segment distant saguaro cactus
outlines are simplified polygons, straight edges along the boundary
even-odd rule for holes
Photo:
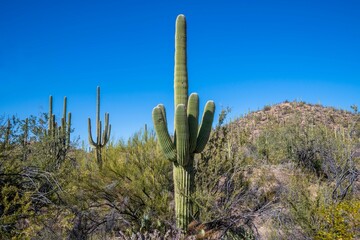
[[[102,150],[108,142],[110,138],[111,129],[111,125],[109,125],[109,113],[105,113],[105,124],[103,133],[102,131],[102,123],[100,120],[100,88],[98,85],[97,90],[97,99],[96,120],[96,141],[93,139],[91,131],[91,120],[92,119],[88,118],[88,137],[90,145],[95,149],[95,155],[97,162],[100,167],[102,167],[103,160],[102,157]]]
[[[53,98],[51,95],[49,98],[49,105],[48,124],[48,128],[47,135],[51,137],[52,138],[61,138],[61,142],[64,147],[68,148],[70,143],[71,125],[71,112],[67,113],[67,99],[66,95],[64,98],[63,107],[63,114],[61,120],[61,124],[59,127],[58,124],[57,125],[55,114],[53,114]]]
[[[173,171],[175,191],[175,201],[176,223],[178,228],[187,231],[188,225],[192,218],[192,206],[191,195],[194,190],[194,157],[195,153],[200,153],[204,148],[210,136],[215,109],[215,105],[213,101],[208,101],[205,107],[200,127],[198,123],[199,113],[199,98],[197,94],[193,92],[188,98],[188,83],[186,41],[186,20],[184,15],[178,15],[176,22],[175,47],[174,89],[175,115],[174,124],[175,131],[173,140],[168,132],[166,116],[164,105],[160,104],[153,109],[152,115],[156,133],[161,147],[165,155],[173,164]]]
[[[67,97],[64,97],[63,108],[63,114],[61,120],[61,124],[57,124],[55,114],[53,114],[53,97],[49,95],[49,103],[48,124],[48,128],[46,132],[45,130],[45,135],[49,138],[51,146],[50,147],[51,152],[58,158],[61,162],[65,160],[66,154],[70,146],[71,122],[71,112],[67,113]]]

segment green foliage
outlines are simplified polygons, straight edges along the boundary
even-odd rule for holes
[[[356,194],[354,187],[358,177],[359,159],[354,156],[359,142],[356,128],[358,124],[356,117],[354,122],[342,122],[347,128],[340,126],[333,128],[323,123],[315,121],[311,116],[295,116],[284,122],[270,122],[264,126],[259,136],[255,138],[256,148],[260,158],[267,163],[276,164],[295,163],[299,171],[290,171],[291,181],[281,196],[290,212],[281,214],[284,219],[279,221],[286,236],[292,238],[309,238],[320,237],[319,233],[324,227],[324,217],[318,212],[327,209],[332,212],[341,201],[354,201]],[[344,226],[338,226],[349,231],[353,231]],[[285,237],[283,233],[274,238]],[[343,215],[349,217],[349,212]]]
[[[313,186],[313,188],[319,188],[319,186],[314,180],[311,175],[307,174],[303,175],[302,173],[295,172],[290,178],[290,182],[286,190],[282,195],[284,202],[289,210],[287,223],[284,226],[285,231],[287,236],[291,236],[294,238],[301,236],[304,238],[310,238],[314,236],[319,228],[319,218],[317,212],[320,206],[324,204],[324,200],[321,195],[317,195],[318,191],[312,193],[309,186]]]
[[[13,185],[10,183],[2,186],[0,196],[0,203],[1,209],[0,214],[0,232],[1,236],[5,237],[10,238],[14,236],[20,237],[21,236],[25,237],[25,232],[30,227],[26,224],[25,219],[31,217],[32,214],[30,210],[31,200],[29,194],[18,189],[17,186]]]
[[[360,236],[360,200],[352,199],[354,200],[347,200],[337,203],[333,203],[326,206],[321,207],[318,212],[320,222],[320,226],[318,231],[315,236],[315,239],[323,240],[334,239],[358,239]]]
[[[46,119],[32,116],[24,120],[20,120],[14,117],[6,127],[0,129],[1,135],[7,142],[1,150],[0,155],[0,186],[1,190],[0,203],[0,222],[1,224],[0,235],[10,239],[30,239],[34,236],[42,236],[38,234],[52,233],[56,232],[59,236],[67,229],[63,225],[59,226],[57,221],[52,223],[49,219],[55,219],[59,215],[63,219],[66,207],[61,195],[63,195],[62,189],[69,181],[71,174],[69,163],[69,148],[59,154],[54,154],[54,138],[46,134]],[[55,238],[53,233],[51,239]]]
[[[356,198],[352,198],[338,202],[330,200],[328,196],[331,191],[331,187],[323,182],[312,182],[317,179],[309,175],[295,174],[292,178],[288,189],[282,196],[289,207],[289,213],[288,217],[290,221],[285,226],[288,236],[302,236],[303,238],[322,239],[356,239],[359,237],[360,201]]]
[[[127,143],[121,141],[116,144],[111,143],[107,148],[107,161],[103,163],[102,168],[99,168],[90,161],[83,165],[81,172],[81,176],[78,180],[81,184],[78,193],[83,203],[82,207],[81,226],[78,226],[78,230],[88,234],[96,229],[100,233],[121,231],[127,229],[126,235],[130,235],[139,231],[144,232],[156,229],[162,232],[171,227],[173,219],[170,208],[172,197],[171,191],[172,187],[171,182],[171,167],[159,149],[154,134],[143,131],[135,134]]]
[[[278,106],[272,106],[271,111],[251,113],[244,118],[224,124],[229,109],[223,109],[219,116],[219,122],[202,152],[193,158],[194,191],[189,198],[193,206],[193,217],[197,220],[190,223],[187,235],[176,229],[176,216],[172,213],[176,202],[173,169],[168,162],[169,158],[177,163],[178,151],[171,135],[166,132],[171,144],[167,153],[159,144],[151,131],[145,129],[135,134],[127,141],[111,142],[103,148],[102,154],[107,159],[100,168],[92,154],[78,148],[75,142],[70,142],[64,151],[54,151],[54,143],[64,144],[49,134],[47,114],[37,117],[31,116],[23,120],[14,117],[7,119],[0,117],[0,238],[11,239],[160,239],[314,239],[359,239],[359,145],[360,127],[358,115],[329,109],[329,117],[320,119],[312,114],[294,115],[298,109],[313,108],[319,111],[319,107],[298,102],[295,111],[288,102],[285,107],[283,116],[274,116],[278,111]],[[199,128],[196,121],[198,96],[192,94],[188,99],[191,103],[189,111],[194,118],[184,118],[184,109],[179,110],[180,123],[187,119],[189,132],[197,132]],[[190,134],[187,147],[186,132],[181,130],[186,124],[176,131],[174,139],[185,148],[196,149],[197,139],[190,139],[195,134]],[[165,109],[160,106],[160,114],[165,117]],[[348,117],[341,121],[339,113]],[[182,158],[182,165],[190,159]],[[182,136],[177,136],[180,130]]]
[[[195,161],[196,176],[195,177],[195,192],[192,199],[195,203],[195,214],[199,222],[203,223],[203,230],[208,228],[215,229],[223,236],[223,239],[253,239],[253,233],[251,229],[251,217],[248,217],[253,213],[251,204],[248,204],[248,200],[254,197],[249,185],[250,184],[244,173],[251,158],[245,154],[246,148],[246,144],[237,144],[242,142],[243,136],[231,137],[231,131],[227,126],[223,126],[224,120],[231,109],[227,108],[220,112],[217,125],[211,136],[205,149]]]

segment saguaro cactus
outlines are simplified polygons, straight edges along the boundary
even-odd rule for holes
[[[64,161],[68,150],[70,146],[71,122],[71,112],[67,113],[67,97],[64,97],[63,109],[63,113],[60,124],[57,124],[55,114],[53,114],[53,98],[51,95],[49,98],[48,128],[47,131],[45,129],[45,135],[49,138],[50,149],[49,147],[51,153],[56,159],[55,167],[59,167],[60,163]]]
[[[55,114],[53,114],[53,98],[51,95],[49,98],[49,103],[48,124],[48,128],[47,135],[52,139],[58,139],[64,148],[68,148],[70,144],[71,122],[71,112],[67,113],[67,99],[66,95],[64,98],[63,109],[63,114],[61,120],[61,124],[58,128],[58,125],[56,121]]]
[[[175,203],[176,221],[177,227],[186,231],[189,224],[192,218],[192,206],[191,195],[194,190],[194,154],[202,152],[209,138],[211,130],[215,109],[215,105],[213,101],[208,101],[205,107],[200,127],[198,123],[199,113],[199,98],[197,94],[193,93],[188,97],[188,82],[186,50],[186,20],[184,15],[179,15],[176,20],[175,47],[174,89],[175,114],[174,123],[174,139],[172,139],[168,131],[165,109],[162,103],[155,107],[152,114],[156,133],[161,147],[165,155],[173,164],[173,174],[175,190]]]
[[[97,90],[97,100],[96,121],[96,141],[94,141],[92,136],[91,129],[91,120],[92,119],[88,118],[88,128],[89,142],[92,147],[95,148],[95,153],[96,159],[100,167],[102,166],[103,159],[102,158],[102,149],[108,142],[110,138],[111,129],[111,125],[109,125],[109,113],[105,113],[105,125],[103,133],[102,130],[102,123],[100,120],[100,88],[98,85]]]

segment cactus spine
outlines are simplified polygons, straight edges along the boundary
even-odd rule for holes
[[[173,164],[173,175],[174,179],[176,223],[178,228],[187,231],[187,228],[192,218],[192,206],[191,195],[194,190],[194,157],[195,153],[200,153],[204,148],[209,138],[211,130],[215,109],[215,105],[213,101],[208,101],[205,107],[200,127],[198,123],[199,113],[199,98],[197,94],[193,92],[188,98],[188,82],[186,48],[186,20],[184,15],[179,15],[176,20],[175,47],[174,87],[175,116],[174,120],[175,130],[173,141],[167,129],[166,113],[164,107],[161,103],[153,109],[153,120],[158,139],[161,147],[165,155]]]
[[[103,133],[102,131],[102,123],[100,120],[100,88],[98,85],[97,90],[97,99],[96,120],[96,141],[93,139],[91,131],[91,120],[92,119],[88,118],[88,128],[89,142],[91,146],[91,147],[95,149],[95,154],[98,165],[101,167],[103,162],[102,155],[102,150],[108,142],[110,138],[111,129],[111,125],[109,125],[109,113],[105,113],[105,124]]]

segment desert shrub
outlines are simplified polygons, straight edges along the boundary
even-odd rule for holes
[[[295,171],[290,179],[289,183],[281,197],[284,205],[287,211],[282,212],[281,216],[278,220],[279,224],[284,232],[282,238],[286,237],[294,239],[312,239],[316,234],[319,228],[320,228],[319,217],[317,213],[319,208],[324,204],[324,199],[320,189],[321,187],[315,178],[307,173],[301,173],[301,171]]]
[[[360,236],[360,203],[359,199],[353,199],[336,203],[332,203],[326,206],[322,206],[319,210],[318,213],[320,224],[319,229],[315,236],[315,239],[323,240],[332,239],[358,239]]]
[[[46,120],[43,115],[39,117],[32,116],[25,120],[21,120],[15,117],[0,127],[0,186],[1,190],[0,203],[0,235],[9,238],[29,239],[39,234],[48,232],[55,233],[59,237],[66,235],[66,229],[63,219],[66,219],[67,208],[66,204],[63,200],[64,193],[63,189],[71,178],[70,151],[62,154],[64,162],[60,163],[55,161],[58,155],[54,154],[49,154],[51,143],[44,135]],[[52,239],[56,236],[52,234]],[[56,216],[64,216],[59,218]],[[49,235],[45,238],[49,239]]]
[[[245,158],[249,158],[249,155],[243,154],[247,140],[245,141],[242,135],[235,136],[230,134],[230,131],[237,131],[235,128],[231,129],[227,126],[222,125],[229,109],[224,109],[220,114],[219,121],[215,129],[212,133],[209,141],[204,151],[196,159],[195,192],[193,199],[195,205],[194,216],[201,224],[197,231],[209,229],[220,231],[218,237],[221,236],[225,239],[252,239],[253,236],[250,215],[251,210],[247,209],[244,203],[250,195],[248,192],[248,183],[244,176],[244,172],[247,162]]]
[[[349,201],[354,202],[356,198],[355,185],[359,177],[359,159],[355,154],[359,144],[358,133],[358,120],[345,124],[348,127],[339,126],[335,128],[317,121],[310,116],[295,116],[282,123],[270,122],[262,126],[260,133],[252,142],[256,147],[258,162],[274,164],[295,163],[299,168],[293,174],[293,179],[289,185],[284,187],[285,191],[282,192],[281,202],[285,204],[285,211],[281,212],[278,217],[274,218],[279,230],[275,235],[274,239],[284,238],[307,239],[313,239],[324,228],[330,229],[329,224],[324,224],[323,209],[331,209],[336,212],[336,206],[343,201]],[[341,211],[344,218],[351,218],[351,214],[345,211]],[[353,230],[344,226],[340,226],[350,232]]]
[[[254,141],[259,157],[267,162],[274,164],[279,164],[288,161],[293,161],[302,167],[316,174],[317,176],[336,182],[336,190],[334,193],[334,198],[344,198],[359,174],[357,168],[356,158],[354,156],[359,141],[356,135],[356,124],[350,129],[340,128],[335,130],[321,123],[314,122],[312,118],[304,118],[296,117],[282,124],[271,123],[266,125],[262,130],[260,134]]]
[[[262,130],[259,136],[254,139],[254,145],[256,148],[257,156],[258,160],[261,160],[266,163],[279,164],[283,162],[287,157],[287,149],[284,145],[284,139],[287,133],[284,130],[281,125],[273,124],[269,124]]]
[[[106,158],[101,169],[97,168],[94,159],[91,158],[89,163],[83,165],[84,169],[82,170],[81,183],[79,188],[83,201],[82,205],[78,207],[78,215],[76,231],[84,236],[110,236],[117,232],[127,230],[123,234],[130,236],[134,233],[159,230],[162,234],[174,226],[174,221],[172,205],[172,182],[171,165],[162,154],[157,144],[154,134],[141,131],[133,135],[126,143],[120,140],[117,144],[111,143],[106,150]]]
[[[263,111],[267,111],[271,110],[271,106],[269,105],[265,105],[263,109]]]
[[[280,227],[284,232],[281,238],[306,239],[356,239],[359,235],[359,223],[360,203],[359,199],[355,198],[338,202],[332,200],[331,196],[332,188],[328,184],[320,182],[308,174],[298,173],[293,175],[286,191],[283,193],[282,198],[288,211],[283,212],[280,218],[277,219]]]

